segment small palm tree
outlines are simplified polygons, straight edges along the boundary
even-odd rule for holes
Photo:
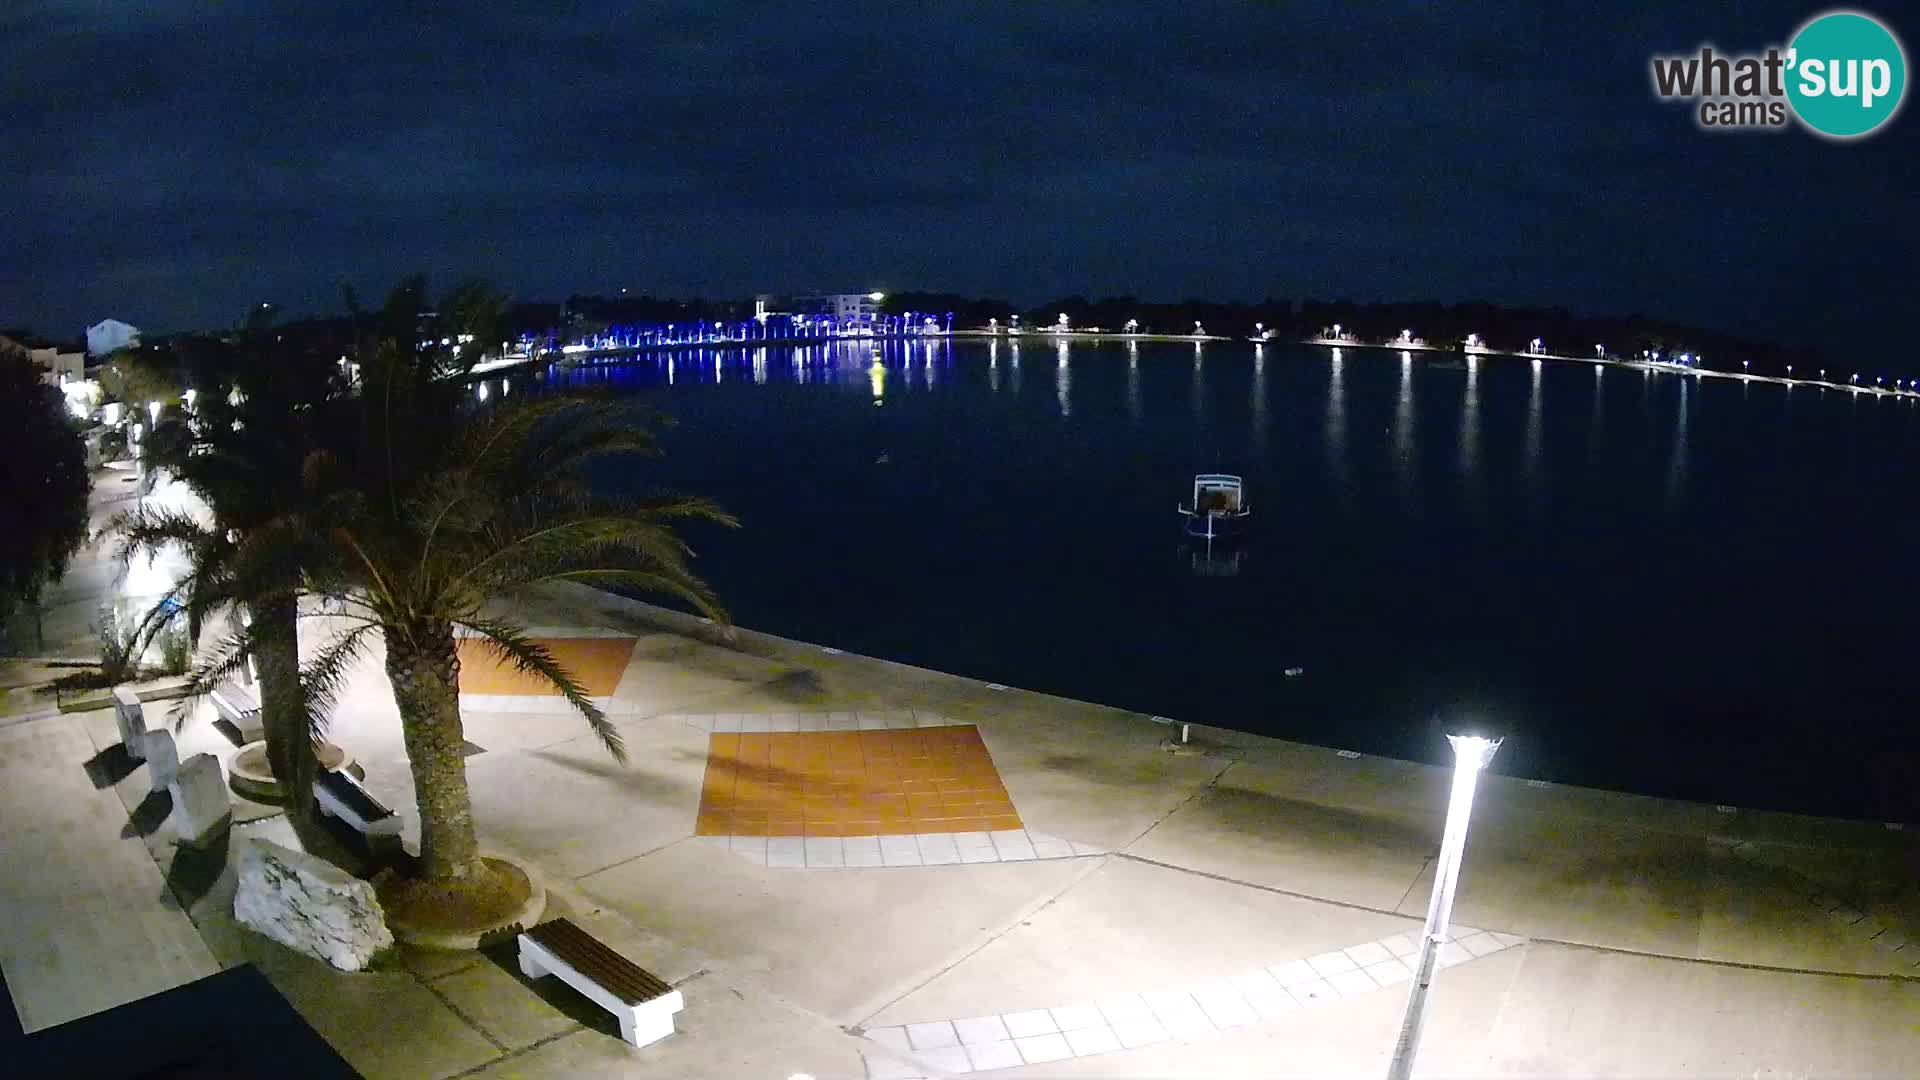
[[[310,504],[324,507],[327,581],[317,583],[339,599],[349,623],[310,664],[308,686],[329,697],[350,665],[378,635],[403,728],[421,824],[421,852],[412,877],[383,889],[391,918],[404,925],[408,911],[447,904],[464,912],[496,912],[520,899],[480,859],[464,762],[456,634],[470,634],[504,662],[550,683],[572,705],[617,761],[626,759],[619,734],[577,679],[517,622],[488,612],[488,603],[540,582],[577,581],[674,597],[723,623],[726,617],[709,588],[688,569],[689,550],[673,529],[686,521],[735,522],[707,500],[668,494],[624,498],[596,492],[588,483],[587,467],[610,459],[655,457],[659,417],[600,398],[555,393],[481,406],[467,378],[478,350],[421,338],[417,325],[424,287],[417,279],[396,290],[363,357],[353,436],[313,460],[305,472]],[[441,312],[458,312],[480,342],[494,340],[487,315],[498,303],[482,286],[467,285],[440,304]]]
[[[204,626],[220,620],[229,624],[223,641],[191,674],[185,704],[200,699],[252,661],[259,677],[262,725],[270,766],[283,791],[289,819],[311,845],[311,787],[318,768],[313,744],[323,733],[332,697],[328,686],[309,687],[301,678],[297,607],[310,565],[328,556],[302,489],[303,470],[326,431],[340,391],[335,367],[322,357],[276,349],[266,326],[256,320],[235,349],[205,338],[179,343],[179,367],[193,375],[198,406],[183,438],[155,441],[174,450],[158,462],[197,495],[209,513],[145,507],[118,515],[107,526],[121,537],[120,558],[150,557],[173,545],[186,554],[187,574],[142,618],[137,639],[142,647],[177,619],[184,619],[189,640],[197,641]]]
[[[385,454],[372,459],[373,483],[360,489],[354,511],[329,531],[344,588],[339,589],[352,625],[323,651],[317,681],[323,685],[378,632],[410,759],[421,824],[420,884],[434,897],[461,892],[474,901],[497,889],[480,861],[464,762],[456,633],[473,635],[500,659],[553,685],[617,760],[626,760],[619,734],[579,681],[516,621],[487,613],[488,602],[541,582],[567,580],[623,587],[679,598],[719,621],[725,618],[708,587],[688,570],[688,551],[671,526],[695,519],[731,524],[733,520],[705,500],[670,495],[635,499],[599,495],[586,488],[583,467],[599,458],[654,453],[651,434],[630,413],[600,402],[553,396],[464,416],[434,465],[410,476],[383,476]]]

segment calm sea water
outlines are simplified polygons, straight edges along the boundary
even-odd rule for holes
[[[1709,801],[1890,820],[1914,817],[1913,777],[1920,753],[1914,602],[1920,565],[1920,517],[1912,510],[1920,405],[1859,395],[1509,358],[1458,359],[1293,346],[1028,342],[890,344],[876,370],[869,346],[691,351],[554,374],[562,382],[605,384],[654,401],[678,418],[660,481],[716,497],[745,521],[738,532],[698,532],[699,564],[742,625],[947,671],[1152,713],[1377,754],[1443,761],[1435,717],[1473,718],[1512,733],[1494,766],[1503,773]],[[1209,552],[1183,539],[1175,509],[1198,470],[1243,473],[1256,516],[1246,541]]]

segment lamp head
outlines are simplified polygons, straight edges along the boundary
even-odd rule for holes
[[[1489,764],[1503,741],[1502,737],[1493,737],[1477,734],[1448,734],[1447,738],[1455,751],[1457,766],[1478,770]]]
[[[1483,720],[1471,719],[1441,720],[1439,726],[1455,753],[1457,764],[1462,767],[1483,768],[1490,762],[1503,741],[1504,734],[1493,730]]]

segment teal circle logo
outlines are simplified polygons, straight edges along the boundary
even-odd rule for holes
[[[1817,17],[1805,24],[1789,43],[1787,98],[1798,118],[1813,131],[1834,138],[1851,138],[1868,134],[1893,117],[1902,102],[1905,83],[1905,57],[1899,41],[1887,27],[1871,16],[1851,11],[1835,11]]]

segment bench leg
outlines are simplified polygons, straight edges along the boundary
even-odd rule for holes
[[[618,1016],[623,1039],[636,1047],[643,1047],[666,1037],[674,1033],[673,1013],[663,1009],[642,1008],[623,1010]]]
[[[531,980],[536,980],[548,974],[527,948],[525,944],[521,943],[518,954],[520,968],[524,976]]]

